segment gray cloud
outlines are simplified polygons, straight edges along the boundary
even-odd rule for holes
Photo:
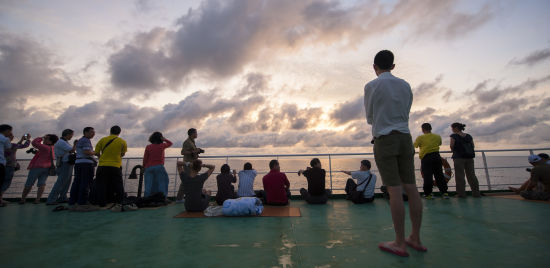
[[[542,62],[549,58],[550,58],[550,48],[545,48],[547,49],[538,50],[531,53],[525,57],[523,58],[517,59],[515,58],[510,61],[510,64],[515,65],[525,65],[530,66],[530,67]]]
[[[433,82],[428,82],[422,83],[414,88],[413,91],[414,99],[417,100],[421,100],[429,97],[433,97],[433,95],[440,92],[441,90],[439,86],[440,83],[443,79],[443,75],[439,74]]]
[[[546,76],[534,79],[529,79],[517,85],[513,86],[509,86],[503,87],[499,85],[494,86],[490,89],[487,89],[489,80],[487,80],[477,84],[473,89],[466,92],[467,95],[471,95],[477,99],[482,105],[493,102],[498,99],[506,96],[513,95],[522,95],[531,90],[534,89],[541,84],[547,83],[550,79],[550,75],[546,75]]]
[[[0,120],[5,121],[24,116],[23,108],[29,98],[56,95],[75,92],[85,94],[88,88],[76,84],[68,73],[61,69],[56,61],[55,56],[52,52],[46,49],[40,44],[28,38],[5,32],[0,32],[0,93],[2,96],[2,104],[0,107]]]
[[[175,87],[184,81],[188,75],[194,72],[214,77],[225,77],[239,73],[251,62],[272,58],[281,53],[287,54],[305,45],[320,43],[329,44],[337,42],[347,41],[347,45],[355,45],[372,36],[403,26],[409,30],[410,38],[423,38],[430,36],[437,38],[455,38],[478,28],[492,17],[489,6],[485,6],[478,12],[467,14],[456,11],[457,1],[446,1],[426,0],[414,2],[403,0],[393,5],[371,1],[347,3],[336,1],[297,1],[289,0],[271,1],[237,0],[223,1],[209,0],[201,3],[197,9],[190,9],[178,21],[174,31],[159,28],[143,33],[139,33],[137,38],[109,57],[112,84],[124,91],[137,91],[142,93],[167,87]],[[155,40],[154,45],[148,40]]]
[[[361,119],[365,119],[366,117],[364,105],[364,96],[359,96],[354,99],[340,104],[337,104],[335,108],[330,115],[330,117],[335,123],[340,125],[345,124],[351,121]]]

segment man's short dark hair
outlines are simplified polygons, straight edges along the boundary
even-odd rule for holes
[[[57,135],[53,134],[48,134],[46,135],[48,139],[53,143],[51,144],[55,144],[59,139]]]
[[[432,129],[432,128],[431,124],[427,123],[423,123],[421,127],[423,130],[431,131]]]
[[[83,129],[83,133],[84,135],[92,130],[94,130],[94,128],[92,127],[86,127]]]
[[[394,56],[392,52],[388,50],[383,50],[379,52],[375,56],[374,60],[374,64],[378,66],[380,69],[385,70],[390,70],[394,63]]]
[[[371,163],[370,161],[365,159],[366,160],[362,160],[361,162],[361,166],[362,165],[366,167],[370,170],[371,168]]]
[[[12,127],[12,126],[6,124],[2,124],[1,126],[0,124],[0,132],[2,132],[14,129]]]
[[[121,132],[121,128],[117,125],[113,126],[112,126],[110,130],[110,134],[117,135],[119,135]]]
[[[64,131],[63,129],[61,136],[64,137],[65,137],[74,133],[75,132],[71,129],[65,129]]]
[[[276,166],[280,164],[279,163],[278,160],[273,159],[273,160],[270,161],[269,164],[270,169],[272,169]]]
[[[321,163],[319,159],[317,158],[313,158],[310,162],[310,166],[313,167],[317,164],[320,163]]]
[[[194,128],[190,128],[187,132],[188,136],[190,136],[195,133],[197,133],[197,130]]]
[[[545,153],[539,153],[538,156],[544,159],[548,160],[549,159],[549,155]]]
[[[252,170],[252,164],[248,162],[247,161],[244,165],[244,170]]]

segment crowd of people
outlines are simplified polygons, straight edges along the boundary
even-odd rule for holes
[[[433,127],[428,123],[421,124],[422,134],[413,143],[409,128],[409,116],[413,96],[409,83],[392,75],[394,57],[392,52],[384,50],[375,55],[373,68],[378,77],[365,85],[364,100],[367,122],[372,128],[375,161],[385,190],[389,195],[391,213],[396,236],[394,241],[380,243],[378,248],[396,255],[408,257],[407,246],[422,252],[428,251],[419,240],[422,217],[421,197],[417,190],[414,168],[414,148],[418,147],[423,181],[424,199],[434,199],[433,188],[435,183],[443,199],[449,199],[448,180],[443,171],[442,165],[445,161],[438,152],[442,143],[441,136],[431,132]],[[46,202],[48,206],[65,202],[84,211],[105,206],[110,203],[120,204],[125,197],[121,167],[122,159],[127,151],[126,141],[120,137],[122,129],[118,126],[111,127],[109,136],[101,138],[94,147],[91,140],[95,135],[94,127],[84,127],[82,137],[73,141],[74,131],[70,129],[63,130],[59,139],[55,133],[32,139],[30,134],[26,134],[16,143],[12,143],[14,139],[11,125],[0,125],[0,207],[5,205],[2,195],[10,186],[14,173],[20,168],[16,158],[17,150],[33,146],[30,150],[34,155],[28,166],[28,175],[19,203],[23,204],[35,183],[38,188],[35,203],[39,203],[45,188],[48,176],[58,176]],[[254,181],[258,173],[250,163],[245,163],[241,171],[232,170],[227,164],[222,166],[216,179],[218,190],[214,200],[221,206],[225,200],[240,197],[260,197],[268,205],[283,206],[289,203],[290,183],[277,160],[270,160],[269,166],[270,171],[262,178],[263,190],[254,189]],[[191,127],[181,149],[183,160],[176,163],[181,182],[175,202],[183,202],[187,211],[204,211],[209,205],[211,192],[204,189],[204,183],[215,170],[215,166],[203,163],[198,156],[205,151],[196,146],[197,130]],[[474,197],[480,197],[479,183],[474,170],[475,147],[472,136],[464,132],[466,125],[456,122],[451,125],[450,145],[454,167],[457,197],[466,197],[466,179]],[[165,166],[165,150],[174,144],[159,132],[154,132],[150,137],[143,158],[143,166],[145,170],[145,197],[161,193],[166,199],[169,181]],[[533,166],[530,178],[521,187],[510,189],[529,199],[550,199],[550,162],[546,154],[529,156],[529,161]],[[377,177],[371,170],[371,161],[361,159],[358,171],[340,171],[352,177],[347,180],[345,190],[348,199],[357,204],[373,202]],[[308,186],[299,190],[302,197],[309,204],[325,204],[332,193],[325,186],[326,172],[318,158],[313,158],[306,169],[296,172],[306,178]],[[412,227],[410,235],[405,238],[404,217],[404,197],[408,199]],[[232,185],[238,182],[238,190]],[[204,167],[208,171],[200,173]]]

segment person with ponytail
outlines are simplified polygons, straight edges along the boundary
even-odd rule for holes
[[[456,185],[456,189],[458,197],[465,197],[465,175],[474,197],[480,197],[479,184],[478,180],[475,174],[474,163],[475,152],[474,149],[475,148],[472,136],[463,132],[466,125],[456,122],[451,125],[451,128],[453,133],[450,137],[450,147],[453,153],[452,157],[454,164]]]

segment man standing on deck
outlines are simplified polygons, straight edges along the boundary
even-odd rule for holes
[[[183,167],[184,173],[189,174],[190,168],[191,163],[199,157],[199,154],[205,151],[200,148],[196,148],[195,140],[198,136],[198,131],[194,128],[190,128],[187,133],[188,133],[188,138],[183,142],[181,153],[184,157],[184,162]],[[184,197],[184,192],[183,183],[181,183],[177,194],[176,201],[181,201]]]
[[[432,127],[430,123],[424,123],[421,127],[423,135],[417,137],[414,143],[414,148],[420,148],[419,157],[421,160],[421,169],[424,182],[423,187],[424,193],[424,197],[430,201],[433,197],[432,193],[433,191],[433,179],[434,177],[442,198],[449,199],[447,182],[443,173],[442,164],[442,159],[439,153],[439,148],[442,143],[441,136],[431,133]]]
[[[367,123],[372,125],[372,134],[374,138],[374,150],[375,160],[384,185],[389,188],[391,213],[396,236],[395,241],[383,242],[378,245],[380,249],[402,257],[408,257],[407,245],[419,251],[428,251],[420,242],[420,231],[422,215],[422,202],[416,187],[414,168],[414,148],[408,125],[409,115],[413,97],[410,85],[405,81],[392,75],[391,70],[395,68],[393,52],[384,49],[376,54],[373,67],[378,78],[367,83],[364,89],[364,102],[366,113]],[[404,226],[405,216],[404,204],[402,196],[402,189],[404,189],[409,197],[409,206],[412,225],[412,231],[409,237],[405,239],[405,230]]]
[[[96,192],[95,201],[102,207],[106,206],[107,203],[114,202],[120,204],[122,201],[124,193],[121,165],[123,157],[127,151],[127,146],[126,141],[119,137],[122,129],[116,125],[110,128],[110,135],[101,139],[96,145],[95,152],[99,159],[99,163],[96,173],[96,183],[95,187]]]

